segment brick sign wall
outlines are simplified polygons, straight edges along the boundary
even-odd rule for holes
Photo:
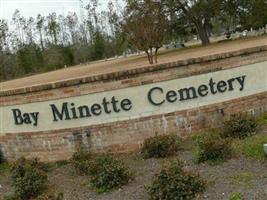
[[[69,158],[78,146],[83,145],[97,151],[127,151],[137,149],[144,139],[151,136],[157,132],[163,134],[174,132],[180,135],[185,136],[191,132],[218,126],[221,120],[233,113],[247,111],[256,114],[267,111],[267,71],[266,46],[253,49],[202,58],[141,69],[126,73],[111,74],[93,79],[89,77],[82,80],[72,80],[66,83],[34,87],[30,89],[26,88],[12,91],[2,91],[1,95],[0,118],[0,141],[1,147],[6,156],[11,159],[22,155],[28,157],[38,156],[43,160],[57,160]]]

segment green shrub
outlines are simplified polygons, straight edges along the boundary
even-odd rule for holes
[[[229,200],[242,200],[243,199],[243,195],[240,193],[232,193],[230,196]]]
[[[141,148],[141,152],[144,157],[147,158],[155,157],[156,158],[161,158],[173,155],[179,150],[180,146],[181,140],[178,136],[174,135],[156,135],[156,136],[146,139],[143,144]]]
[[[1,177],[7,174],[8,174],[9,170],[9,166],[10,168],[9,163],[5,162],[1,164],[0,165],[0,180],[1,178]]]
[[[3,200],[18,200],[16,196],[15,198],[15,195],[5,195],[3,198]]]
[[[27,200],[37,196],[45,189],[47,182],[47,176],[42,164],[36,159],[30,160],[26,160],[25,158],[21,158],[12,164],[11,169],[13,185],[15,189],[15,195],[18,199]]]
[[[91,158],[92,158],[90,152],[87,151],[83,149],[78,149],[78,151],[73,154],[72,158],[72,162],[77,172],[81,175],[87,175],[89,170],[89,163],[88,163]]]
[[[51,192],[52,191],[49,191],[45,192],[37,197],[29,199],[32,200],[63,200],[64,198],[63,193],[61,193],[53,191]],[[18,200],[18,197],[15,195],[7,195],[9,196],[5,196],[3,200]]]
[[[218,133],[214,132],[209,132],[211,133],[207,133],[197,136],[196,138],[196,142],[195,159],[197,163],[208,161],[216,162],[219,161],[223,161],[231,157],[231,146],[229,140],[223,139],[222,139]]]
[[[164,199],[169,200],[188,200],[195,199],[197,195],[203,193],[205,189],[205,182],[197,175],[190,172],[183,171],[183,164],[179,161],[173,161],[167,165],[162,168],[159,174],[157,174],[151,186],[150,185],[147,189],[151,200],[160,200]]]
[[[123,185],[127,183],[131,178],[131,173],[130,173],[128,168],[124,166],[121,162],[108,155],[102,155],[95,158],[90,162],[89,169],[90,180],[91,184],[99,193],[108,191],[112,189]]]
[[[243,139],[250,136],[254,135],[257,131],[258,127],[258,124],[256,118],[247,114],[238,113],[240,114],[231,115],[230,119],[224,121],[223,124],[222,131],[222,135],[223,137],[227,137]]]

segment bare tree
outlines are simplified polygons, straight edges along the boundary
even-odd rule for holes
[[[64,45],[66,46],[70,44],[71,42],[71,37],[69,31],[68,32],[67,18],[61,14],[56,18],[56,22],[58,27],[58,44],[60,43],[63,47]]]
[[[54,42],[54,45],[57,45],[58,39],[58,34],[60,30],[60,28],[57,22],[57,18],[56,13],[51,13],[53,14],[49,14],[49,16],[47,18],[48,21],[47,30],[49,34]]]
[[[86,24],[89,35],[90,44],[92,44],[95,33],[100,31],[99,20],[99,13],[97,11],[99,4],[98,0],[91,0],[85,7],[85,8],[87,12],[87,17]]]
[[[69,30],[71,36],[72,44],[74,44],[78,42],[77,32],[78,18],[76,13],[75,12],[73,13],[69,12],[66,18],[66,23]]]
[[[3,50],[8,50],[8,40],[7,42],[9,28],[6,20],[1,20],[0,18],[0,52],[5,51]]]
[[[34,43],[34,36],[35,26],[35,22],[33,17],[31,17],[27,20],[26,21],[25,30],[24,28],[26,35],[26,42],[32,44]]]
[[[36,21],[36,28],[38,31],[39,35],[40,43],[42,50],[44,50],[44,26],[45,18],[39,14],[38,15]]]
[[[24,44],[24,32],[25,18],[20,15],[20,11],[16,9],[14,13],[13,14],[12,18],[13,24],[14,25],[16,30],[13,35],[14,39],[13,41],[17,41],[19,43],[15,46],[18,46],[22,44]]]

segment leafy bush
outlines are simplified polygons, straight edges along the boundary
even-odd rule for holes
[[[89,163],[88,163],[91,158],[91,156],[90,152],[87,151],[83,149],[78,149],[78,151],[73,154],[72,158],[72,162],[77,172],[82,175],[87,175],[89,170]]]
[[[32,200],[63,200],[64,198],[63,193],[60,193],[53,191],[54,192],[48,191],[42,194],[37,197],[33,198],[30,199]],[[7,195],[9,196],[5,196],[3,200],[18,200],[18,197],[15,195]]]
[[[17,196],[16,198],[15,195],[5,195],[3,198],[3,200],[17,200]]]
[[[153,157],[158,158],[166,157],[174,154],[179,150],[180,146],[181,140],[178,136],[174,135],[156,135],[156,136],[146,139],[143,144],[141,148],[141,152],[145,158],[149,158]]]
[[[243,139],[247,137],[251,136],[255,134],[258,128],[258,124],[256,118],[247,114],[244,114],[241,113],[233,115],[229,119],[223,122],[222,132],[222,136],[224,137],[228,137],[235,138]]]
[[[232,193],[230,196],[229,200],[242,200],[243,199],[243,195],[240,193]]]
[[[167,165],[162,168],[159,174],[157,174],[151,186],[147,188],[151,200],[158,200],[165,199],[172,200],[177,199],[190,200],[196,198],[197,195],[204,192],[206,183],[197,175],[183,170],[183,164],[179,161],[173,161]]]
[[[8,174],[9,170],[9,166],[10,168],[9,163],[5,162],[1,164],[0,165],[0,179],[2,175]]]
[[[15,195],[18,199],[27,200],[37,196],[45,189],[47,182],[47,176],[45,172],[42,164],[36,159],[31,160],[27,161],[25,158],[21,158],[12,164],[11,169],[13,184],[13,185],[15,189]]]
[[[203,134],[196,137],[196,142],[195,159],[197,163],[208,161],[222,161],[230,157],[231,155],[231,147],[229,141],[225,139],[222,139],[218,133],[214,132],[210,132],[210,133]]]
[[[102,193],[100,192],[105,192],[117,187],[127,184],[131,177],[131,173],[130,173],[128,168],[124,166],[121,162],[108,155],[102,155],[97,157],[90,162],[89,169],[90,181],[92,186],[97,189],[97,192]]]

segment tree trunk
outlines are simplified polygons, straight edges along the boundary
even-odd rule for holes
[[[150,51],[150,60],[151,60],[150,64],[153,64],[153,48],[151,46]]]
[[[147,49],[145,52],[147,55],[147,59],[148,57],[149,64],[153,64],[153,58],[151,58],[150,54]],[[151,60],[152,60],[152,61],[151,62]]]
[[[71,32],[72,44],[75,44],[76,41],[75,40],[74,32],[72,30]]]
[[[57,44],[57,38],[56,31],[53,31],[54,43],[56,46]]]
[[[201,41],[203,45],[207,45],[210,44],[209,35],[208,37],[207,29],[206,31],[204,24],[203,26],[202,22],[197,22],[195,23],[198,34]]]
[[[40,39],[41,45],[41,49],[44,50],[44,48],[43,39],[42,34],[40,30]]]
[[[158,53],[158,49],[160,48],[156,48],[155,51],[155,55],[154,56],[156,57],[154,57],[156,65],[158,62],[157,57]]]

